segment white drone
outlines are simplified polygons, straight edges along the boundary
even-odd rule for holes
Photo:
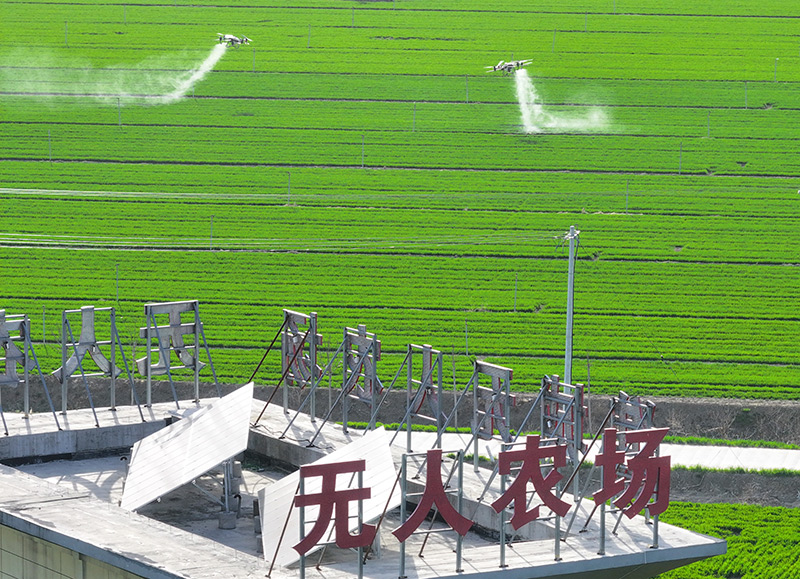
[[[252,41],[248,37],[244,36],[240,38],[231,34],[227,34],[217,33],[218,37],[218,44],[226,43],[230,47],[237,47],[243,44],[248,44]]]
[[[485,67],[488,72],[502,72],[505,74],[509,74],[515,71],[523,68],[533,62],[533,60],[518,60],[506,62],[502,60],[496,65]]]

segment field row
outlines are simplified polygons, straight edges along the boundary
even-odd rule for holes
[[[677,3],[669,0],[605,0],[599,3],[595,0],[578,0],[567,7],[555,0],[538,0],[534,2],[524,2],[500,0],[487,9],[485,3],[475,0],[436,0],[429,2],[422,8],[408,0],[388,0],[383,3],[377,2],[369,6],[370,10],[392,10],[435,11],[521,14],[530,13],[554,14],[587,13],[626,15],[630,14],[727,16],[778,17],[800,16],[800,11],[797,7],[789,6],[782,0],[765,0],[756,7],[749,3],[722,3],[710,0]],[[326,0],[306,0],[292,3],[291,6],[307,8],[326,8],[330,10],[346,10],[351,7],[366,8],[357,0],[348,0],[333,8]],[[287,8],[287,2],[272,0],[253,0],[248,6],[267,8]],[[35,7],[52,4],[47,0],[13,0],[8,4]],[[69,4],[91,5],[97,8],[116,6],[105,0],[79,0]],[[197,0],[191,6],[221,9],[219,2],[212,0]],[[151,5],[164,6],[163,0],[142,0],[138,5],[145,6]],[[175,1],[175,9],[186,6]]]
[[[3,158],[69,161],[123,161],[142,163],[191,163],[276,165],[290,167],[298,165],[349,167],[403,167],[408,168],[578,171],[672,173],[791,176],[800,174],[800,165],[794,140],[708,139],[704,138],[558,135],[523,136],[518,134],[471,134],[468,139],[459,134],[418,132],[358,131],[230,128],[95,126],[63,125],[56,128],[45,125],[0,125],[0,139],[4,141]]]
[[[565,261],[473,259],[439,260],[423,257],[260,254],[215,252],[186,253],[37,251],[3,249],[3,306],[11,312],[31,314],[38,342],[42,334],[40,312],[45,309],[44,329],[51,343],[57,340],[59,310],[88,304],[107,305],[116,303],[117,262],[119,266],[119,324],[124,343],[134,340],[144,302],[198,298],[220,377],[233,382],[245,380],[280,322],[281,307],[318,312],[327,348],[334,347],[343,326],[364,323],[384,341],[386,367],[397,367],[406,343],[430,343],[448,353],[480,355],[515,368],[515,387],[534,388],[542,373],[561,373],[563,348]],[[773,315],[782,308],[789,313],[798,296],[773,297],[766,276],[751,296],[743,286],[738,297],[717,278],[723,300],[714,297],[714,288],[699,288],[699,296],[678,298],[668,281],[659,289],[659,279],[677,281],[680,273],[663,264],[630,270],[601,262],[579,264],[576,302],[575,349],[578,359],[590,358],[592,383],[600,392],[635,388],[644,393],[772,397],[793,396],[800,384],[793,330],[797,320],[758,319],[742,312],[742,318],[705,317],[720,306],[753,308],[752,316]],[[44,367],[58,363],[58,353],[51,348],[42,357]],[[276,379],[276,355],[262,379]],[[456,374],[464,381],[469,367],[464,357]],[[585,361],[576,362],[576,376],[585,379]],[[298,300],[297,287],[314,287]],[[614,313],[613,301],[626,304]],[[517,312],[513,310],[516,278]],[[208,271],[227,272],[209,277]]]
[[[3,124],[16,123],[16,131],[25,131],[24,125],[45,125],[57,136],[67,131],[80,131],[83,124],[93,137],[109,131],[108,126],[146,127],[156,133],[171,128],[176,131],[185,128],[217,130],[227,129],[235,139],[238,131],[260,129],[297,129],[305,131],[321,130],[405,133],[410,140],[413,133],[446,133],[462,139],[475,133],[495,134],[522,133],[519,104],[351,102],[239,99],[235,101],[211,99],[188,99],[177,105],[148,107],[126,101],[123,106],[114,99],[105,99],[95,102],[69,97],[56,97],[52,100],[18,97],[3,99]],[[541,133],[596,133],[632,137],[677,137],[686,139],[687,155],[691,152],[693,139],[709,136],[731,142],[714,142],[716,148],[731,149],[781,150],[781,141],[797,139],[793,127],[800,122],[800,110],[693,109],[636,107],[552,106],[538,108],[532,119]],[[77,90],[86,91],[86,82],[74,85]]]
[[[750,505],[679,503],[673,502],[661,517],[662,521],[698,532],[722,538],[727,541],[728,553],[659,575],[659,579],[694,579],[710,577],[739,577],[749,579],[765,579],[790,578],[795,576],[800,558],[800,512],[797,508],[765,507]]]
[[[90,12],[74,5],[37,5],[42,18],[30,19],[28,4],[4,3],[0,27],[0,38],[29,37],[39,40],[24,55],[15,50],[17,44],[0,44],[0,60],[12,66],[118,66],[122,64],[143,64],[145,68],[164,67],[176,58],[175,44],[187,50],[212,44],[220,27],[247,34],[262,46],[259,69],[264,71],[301,72],[340,72],[416,74],[473,74],[500,59],[534,57],[537,74],[555,77],[581,77],[588,69],[595,78],[727,79],[799,81],[795,32],[791,19],[710,18],[704,17],[564,14],[540,13],[533,19],[519,19],[519,14],[488,11],[461,11],[455,19],[449,10],[379,10],[355,8],[279,7],[258,8],[151,6],[99,6]],[[222,60],[220,70],[251,70],[250,57]],[[774,59],[783,59],[779,77]],[[503,52],[486,48],[502,44]],[[168,47],[160,39],[171,38]]]
[[[183,199],[157,199],[128,202],[64,198],[41,200],[13,193],[1,195],[10,214],[4,220],[6,230],[13,233],[2,235],[4,245],[54,245],[93,248],[118,248],[209,249],[332,253],[510,257],[551,259],[564,255],[559,239],[575,222],[590,232],[584,239],[580,256],[585,259],[605,261],[631,261],[636,263],[647,260],[664,260],[693,263],[700,262],[770,264],[796,263],[800,242],[795,218],[770,223],[768,234],[761,219],[699,216],[662,216],[614,214],[556,215],[546,212],[505,212],[501,210],[451,211],[428,208],[378,209],[331,207],[285,207],[244,202],[239,203],[187,205]],[[794,268],[786,268],[781,275],[794,275]],[[82,224],[78,230],[73,226],[76,219]],[[738,278],[746,280],[746,270]]]
[[[1,197],[26,205],[35,197],[53,200],[77,199],[145,201],[173,200],[184,203],[221,205],[246,203],[253,206],[282,207],[291,204],[307,206],[439,209],[449,211],[502,210],[513,213],[571,213],[574,221],[592,213],[625,213],[627,202],[630,213],[668,215],[724,215],[794,219],[800,215],[797,199],[798,185],[791,180],[757,177],[736,177],[679,175],[584,174],[555,172],[433,171],[303,168],[208,165],[156,165],[121,163],[61,163],[0,161],[0,178],[6,187],[35,190],[23,191],[12,189],[0,190]]]

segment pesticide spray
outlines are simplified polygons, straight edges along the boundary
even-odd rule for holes
[[[212,70],[225,53],[227,46],[226,44],[217,44],[211,51],[208,57],[202,62],[200,66],[181,76],[175,79],[175,87],[170,93],[158,98],[159,102],[165,104],[171,103],[183,97],[199,82]]]
[[[605,112],[597,108],[592,108],[583,115],[556,114],[546,111],[531,79],[525,69],[520,69],[515,72],[516,93],[520,108],[523,128],[527,134],[546,132],[550,133],[565,132],[590,132],[603,130],[608,124]]]
[[[33,98],[74,97],[116,102],[121,99],[122,104],[170,104],[182,98],[215,67],[227,50],[226,44],[216,44],[203,61],[198,64],[195,56],[185,52],[170,54],[149,58],[133,66],[94,69],[90,63],[73,59],[67,63],[50,55],[19,52],[3,59],[4,68],[0,68],[0,92]]]

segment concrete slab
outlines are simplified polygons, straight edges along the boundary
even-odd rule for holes
[[[265,576],[269,566],[253,549],[256,542],[252,525],[241,518],[236,531],[220,531],[213,516],[219,509],[200,492],[184,486],[176,496],[166,496],[136,514],[121,510],[113,503],[120,496],[124,464],[112,456],[95,463],[55,463],[24,467],[48,480],[7,467],[0,467],[0,522],[147,577],[189,577],[193,578]],[[452,533],[432,535],[422,559],[416,556],[421,536],[413,537],[408,544],[406,574],[410,577],[578,577],[603,579],[607,577],[647,577],[684,563],[724,552],[725,542],[664,524],[660,525],[660,548],[651,550],[652,528],[640,517],[621,525],[616,538],[609,535],[615,519],[608,516],[606,555],[597,555],[600,528],[597,515],[583,534],[572,534],[561,546],[561,561],[555,561],[552,522],[540,523],[545,540],[519,541],[506,550],[508,568],[499,569],[499,543],[476,533],[468,534],[463,553],[463,573],[456,572]],[[251,429],[250,440],[256,447],[276,450],[272,458],[294,465],[305,464],[361,436],[360,432],[343,433],[339,427],[327,424],[313,446],[309,446],[315,427],[308,416],[301,415],[287,431],[289,417],[278,406],[268,408],[258,426]],[[384,539],[380,557],[366,562],[366,577],[395,577],[399,572],[399,545],[388,532],[400,522],[391,514],[382,531]],[[310,565],[305,576],[332,579],[356,576],[357,564],[354,552],[328,548],[324,553],[320,572]],[[281,474],[251,473],[245,475],[243,500]],[[488,470],[468,474],[467,493],[472,496],[485,482]],[[154,516],[172,511],[178,526],[170,526],[143,515],[151,507]],[[297,566],[274,568],[272,578],[299,577]],[[395,457],[403,453],[405,433],[396,438]],[[580,507],[576,525],[582,523],[588,514],[585,505]],[[264,403],[253,401],[253,420],[262,409]],[[210,476],[204,483],[213,495],[215,483]],[[424,450],[429,443],[420,437],[419,450]],[[448,439],[443,446],[456,446],[456,439]]]

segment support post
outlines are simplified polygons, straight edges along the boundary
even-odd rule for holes
[[[195,335],[194,354],[194,402],[199,404],[199,385],[200,381],[199,377],[200,367],[200,360],[199,360],[201,336],[203,335],[199,313],[199,302],[194,302],[193,306],[194,312],[194,331]]]
[[[309,342],[310,355],[310,393],[311,397],[309,407],[309,412],[312,424],[316,422],[316,413],[317,359],[317,312],[311,312],[309,319],[309,335],[311,338]]]
[[[573,317],[574,295],[574,285],[576,242],[579,236],[579,232],[572,225],[568,234],[569,248],[568,283],[567,308],[566,342],[565,345],[565,364],[564,381],[570,385],[572,382],[572,360],[573,338]]]
[[[62,311],[61,338],[61,366],[62,370],[61,374],[62,414],[66,416],[67,410],[68,386],[69,377],[66,371],[67,351],[67,324],[66,313]]]

